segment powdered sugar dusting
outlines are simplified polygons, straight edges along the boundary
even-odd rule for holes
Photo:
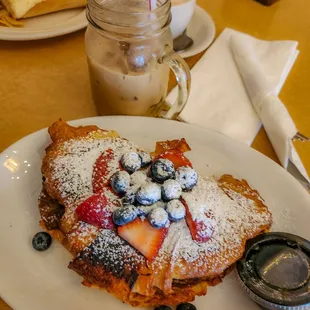
[[[158,208],[162,208],[165,209],[166,205],[163,201],[159,201],[149,206],[137,206],[138,211],[141,216],[142,214],[141,218],[146,216],[153,210]]]
[[[99,229],[94,226],[81,221],[77,223],[73,229],[68,235],[74,238],[77,237],[82,240],[83,240],[89,236],[89,234],[97,234]]]
[[[101,230],[99,234],[92,244],[77,256],[77,259],[90,260],[90,263],[94,265],[99,264],[103,266],[105,270],[114,273],[114,275],[119,276],[126,270],[135,270],[139,264],[143,263],[145,260],[141,254],[140,254],[124,240],[118,236],[113,231],[109,230]]]
[[[188,206],[193,220],[197,222],[203,222],[208,223],[208,218],[204,215],[208,212],[212,212],[215,208],[216,209],[220,201],[215,200],[210,194],[204,186],[197,186],[190,192],[186,193],[182,193],[182,198],[184,199]],[[201,181],[200,184],[205,184],[205,183]],[[213,187],[212,190],[214,191]]]
[[[75,252],[79,252],[81,251],[91,243],[99,232],[98,228],[94,226],[81,221],[79,221],[73,228],[71,232],[67,234],[68,241],[70,245],[70,246]]]
[[[155,203],[161,199],[161,190],[159,186],[155,183],[146,183],[137,191],[136,198],[139,203],[143,205],[151,205]]]
[[[133,173],[130,177],[130,185],[135,186],[140,186],[144,184],[149,181],[148,177],[147,176],[147,171],[145,170],[141,170],[143,171],[137,171]]]
[[[270,221],[269,213],[258,213],[255,205],[252,200],[246,198],[240,194],[230,191],[230,197],[220,188],[217,182],[214,178],[202,178],[200,177],[196,186],[192,192],[183,194],[182,196],[188,204],[195,218],[199,219],[202,212],[211,212],[214,216],[215,225],[213,234],[210,240],[204,243],[197,243],[193,241],[185,220],[176,223],[172,223],[167,236],[160,251],[159,255],[155,264],[161,265],[161,262],[168,259],[174,261],[176,265],[182,266],[182,261],[193,262],[198,268],[207,262],[204,258],[213,255],[218,254],[218,264],[225,262],[229,258],[225,256],[228,251],[230,254],[239,247],[247,233],[249,234]],[[217,263],[212,260],[212,268],[216,268]],[[206,222],[207,226],[210,223]]]
[[[173,219],[178,220],[184,218],[185,214],[185,208],[181,201],[177,199],[175,199],[170,201],[169,201],[167,205],[167,211]]]
[[[175,180],[171,179],[169,179],[164,182],[162,186],[162,191],[163,197],[165,200],[169,200],[176,199],[180,198],[182,191],[181,185]]]
[[[157,208],[153,210],[152,210],[149,216],[150,223],[154,225],[156,226],[154,227],[164,227],[168,222],[168,215],[166,211],[162,208]]]
[[[120,207],[121,205],[121,199],[108,188],[104,188],[102,192],[102,196],[103,194],[105,198],[106,197],[109,202],[110,203],[106,206],[105,207],[106,210],[109,211],[113,212],[114,211],[116,207]]]
[[[130,177],[127,171],[118,171],[112,175],[111,180],[110,182],[113,189],[116,193],[125,193],[129,187],[130,183]]]
[[[257,232],[264,225],[270,222],[270,214],[266,212],[258,212],[256,204],[251,200],[229,189],[221,189],[216,179],[199,177],[197,185],[189,192],[182,193],[182,197],[186,202],[194,221],[203,222],[206,230],[199,233],[213,236],[206,242],[198,243],[193,240],[185,219],[171,224],[166,237],[154,264],[162,267],[167,260],[173,266],[181,269],[185,266],[184,261],[194,264],[196,269],[209,263],[207,257],[215,257],[210,263],[213,270],[224,263],[229,264],[229,255],[235,254],[237,258],[240,254],[240,246],[245,238],[253,232]],[[104,151],[111,149],[115,155],[115,159],[109,161],[107,168],[109,177],[119,170],[119,161],[124,153],[137,152],[137,147],[129,141],[118,138],[98,139],[90,138],[66,141],[60,147],[60,151],[56,158],[52,158],[49,163],[53,172],[50,180],[57,188],[66,207],[70,205],[63,219],[70,213],[68,229],[76,222],[72,205],[76,205],[93,194],[92,180],[94,165],[97,159]],[[145,258],[114,232],[110,230],[101,230],[96,239],[77,256],[82,259],[87,258],[94,264],[103,264],[110,270],[128,268],[136,268],[137,262],[144,262]],[[152,204],[160,199],[161,193],[160,187],[146,180],[146,172],[139,171],[131,175],[131,188],[134,193],[138,190],[141,194],[141,188],[151,187],[151,201],[147,200],[147,204]],[[88,234],[95,237],[99,231],[91,230],[87,225],[75,233],[80,235],[82,240],[87,239]],[[168,221],[167,214],[164,209],[157,209],[153,216],[159,222]],[[114,202],[111,206],[115,207],[121,200],[108,190],[105,194],[109,200]],[[157,273],[160,268],[154,268]],[[152,209],[153,205],[145,208]],[[144,195],[139,195],[145,199]],[[72,235],[73,240],[76,235]]]
[[[115,160],[109,161],[107,169],[109,173],[107,177],[111,177],[115,172],[119,170],[119,161],[123,153],[137,150],[135,145],[126,140],[118,138],[99,139],[87,138],[89,139],[74,140],[70,140],[63,143],[61,154],[52,160],[50,164],[53,172],[52,176],[52,180],[57,184],[58,190],[61,194],[61,198],[70,204],[86,197],[90,196],[93,191],[92,184],[93,167],[97,159],[101,153],[110,148],[115,154]]]
[[[128,172],[132,172],[136,171],[141,168],[142,162],[141,163],[141,159],[139,156],[136,152],[127,152],[122,155],[121,160],[123,166]]]

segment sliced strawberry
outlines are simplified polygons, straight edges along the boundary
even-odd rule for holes
[[[114,173],[118,170],[122,168],[121,167],[120,163],[117,163],[118,159],[115,153],[110,149],[108,149],[102,153],[98,158],[95,163],[93,170],[92,183],[93,188],[93,192],[96,193],[100,192],[103,188],[105,186],[109,185],[110,179],[113,173]],[[114,160],[116,164],[110,165],[108,163]],[[115,167],[114,169],[110,167]]]
[[[167,151],[159,155],[154,160],[162,158],[170,160],[172,162],[173,162],[175,169],[176,169],[183,166],[187,166],[192,167],[192,165],[189,159],[186,157],[184,155],[181,151],[177,150],[169,150],[171,151]]]
[[[150,224],[148,220],[143,221],[139,218],[123,226],[118,227],[118,232],[119,236],[125,240],[142,254],[150,261],[154,259],[157,255],[159,250],[160,249],[169,229],[165,227],[160,229],[153,228]]]
[[[101,192],[98,192],[98,194],[104,195],[109,201],[110,203],[116,207],[120,207],[121,206],[121,202],[120,198],[113,190],[111,186],[104,186]]]
[[[205,212],[200,214],[199,219],[194,220],[189,207],[185,200],[182,197],[181,200],[185,207],[186,211],[186,221],[192,237],[195,241],[199,243],[206,242],[211,238],[215,228],[215,219],[213,214],[209,211]],[[196,216],[197,218],[197,213]]]
[[[109,199],[105,195],[101,194],[94,194],[84,201],[76,208],[76,212],[80,220],[92,225],[99,227],[99,228],[112,229],[115,227],[114,223],[112,219],[113,206]]]

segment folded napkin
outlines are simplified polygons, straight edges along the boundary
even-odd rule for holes
[[[292,142],[293,139],[297,133],[297,129],[286,108],[277,95],[276,89],[270,84],[254,49],[253,45],[244,37],[232,34],[230,42],[232,51],[236,65],[243,80],[246,91],[256,112],[263,124],[268,136],[283,167],[287,169],[290,163],[293,164],[308,183],[310,182],[309,177],[304,167]]]
[[[191,93],[187,104],[179,116],[179,120],[199,125],[212,129],[250,145],[253,141],[263,122],[265,129],[283,167],[291,171],[296,170],[309,185],[309,177],[292,143],[292,139],[296,135],[297,130],[286,108],[277,96],[283,85],[299,53],[296,41],[263,41],[228,28],[227,27],[191,71],[192,77],[192,84]],[[178,90],[174,88],[166,100],[171,103]]]
[[[298,54],[296,41],[263,41],[242,33],[226,28],[191,71],[192,79],[191,93],[187,104],[179,116],[180,120],[199,125],[204,126],[246,143],[250,146],[260,128],[261,123],[252,105],[234,60],[230,45],[230,39],[232,35],[243,38],[251,44],[264,71],[267,77],[269,85],[273,89],[275,94],[279,93]],[[168,96],[167,101],[172,103],[177,93],[176,87]]]

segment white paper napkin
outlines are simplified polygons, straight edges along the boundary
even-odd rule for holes
[[[257,58],[265,73],[269,84],[274,93],[278,94],[284,83],[298,54],[297,46],[297,42],[293,41],[263,41],[242,33],[226,28],[191,71],[192,77],[192,83],[191,92],[188,103],[181,113],[179,118],[183,121],[207,127],[246,143],[250,145],[255,137],[261,125],[261,123],[252,105],[237,68],[230,47],[230,39],[232,35],[241,37],[248,41],[256,52]],[[168,96],[168,102],[173,102],[178,89],[174,89]]]
[[[286,108],[278,97],[275,89],[270,84],[257,56],[252,44],[245,38],[241,36],[232,34],[230,44],[236,65],[243,80],[245,88],[257,114],[262,122],[269,138],[283,167],[287,169],[290,161],[294,165],[304,178],[309,182],[309,177],[293,145],[292,140],[297,133],[297,129]]]

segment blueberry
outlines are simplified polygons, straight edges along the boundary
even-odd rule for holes
[[[162,182],[166,180],[174,177],[175,173],[174,165],[170,160],[166,159],[159,159],[155,161],[154,161],[151,167],[151,175],[154,180],[158,182]]]
[[[175,180],[171,179],[170,179],[164,182],[161,189],[162,189],[162,197],[164,201],[169,201],[173,199],[177,199],[180,198],[182,191],[181,185]]]
[[[137,218],[137,211],[135,206],[129,205],[128,206],[120,207],[116,209],[113,213],[113,220],[116,225],[121,226],[133,221]]]
[[[193,304],[187,303],[183,303],[179,304],[176,308],[176,310],[196,310],[196,308]]]
[[[143,168],[144,167],[151,163],[152,159],[150,153],[146,152],[142,152],[142,151],[138,153],[139,156],[141,160],[141,164]]]
[[[197,183],[198,179],[198,175],[196,171],[192,168],[187,166],[183,166],[183,167],[178,168],[176,172],[176,179],[180,184],[183,190],[187,191],[192,189]]]
[[[118,171],[112,175],[110,183],[111,183],[112,188],[115,192],[119,194],[123,194],[126,192],[130,185],[130,175],[125,171]]]
[[[169,220],[168,219],[168,215],[166,211],[162,208],[156,208],[150,212],[149,216],[148,216],[150,224],[155,228],[161,228],[165,227]]]
[[[156,310],[172,310],[172,308],[168,306],[162,305],[163,306],[158,306],[155,308],[153,309]]]
[[[148,183],[144,185],[137,191],[136,196],[136,201],[142,205],[146,205],[148,206],[153,204],[159,200],[160,200],[161,196],[161,190],[159,186],[157,184],[153,183]]]
[[[141,162],[141,158],[139,156],[136,152],[129,152],[124,154],[123,154],[121,158],[121,163],[124,169],[129,172],[132,173],[140,169],[142,164]]]
[[[169,219],[170,220],[174,222],[178,221],[184,218],[185,216],[185,208],[181,201],[177,199],[175,199],[168,202],[166,211],[167,211]]]
[[[35,234],[32,240],[32,245],[35,250],[40,251],[44,251],[48,249],[51,246],[52,240],[51,236],[48,233],[44,232],[40,232],[36,234]]]

